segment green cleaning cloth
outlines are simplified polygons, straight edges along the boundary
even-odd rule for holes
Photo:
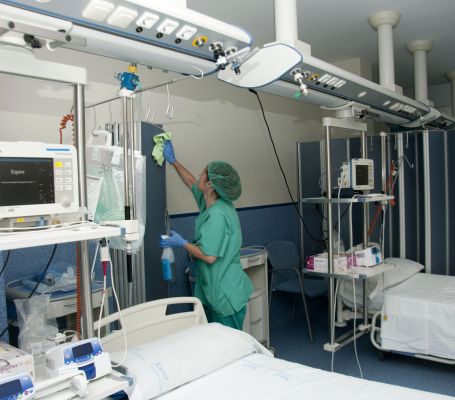
[[[166,140],[171,140],[171,136],[172,136],[170,132],[164,132],[153,137],[153,142],[154,140],[155,145],[152,152],[152,156],[156,162],[158,166],[162,166],[165,160],[163,155],[164,145]]]

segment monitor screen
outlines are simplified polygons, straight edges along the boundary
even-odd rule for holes
[[[8,398],[13,395],[22,392],[22,387],[19,379],[15,379],[15,380],[1,384],[0,387],[0,399]]]
[[[355,169],[356,183],[357,186],[364,186],[369,185],[369,165],[363,164],[357,164]]]
[[[80,358],[89,355],[93,353],[93,348],[91,343],[89,342],[90,343],[86,343],[79,346],[73,347],[72,351],[73,353],[73,358]]]
[[[0,157],[0,206],[13,206],[55,203],[53,158],[5,157]]]

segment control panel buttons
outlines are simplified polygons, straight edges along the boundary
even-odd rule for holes
[[[70,206],[71,204],[71,197],[67,195],[63,195],[61,199],[61,202],[62,206],[66,208]]]

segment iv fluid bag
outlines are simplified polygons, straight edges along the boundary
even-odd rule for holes
[[[125,220],[124,205],[124,183],[123,160],[123,148],[116,146],[98,146],[87,146],[87,175],[102,178],[101,187],[93,221],[99,223],[110,221]],[[146,213],[146,158],[138,151],[134,151],[135,169],[135,202],[136,216],[139,222],[139,226],[140,240],[131,243],[134,252],[138,252],[142,246],[145,229]],[[118,237],[110,238],[110,247],[120,250],[126,250],[126,243],[123,238]]]

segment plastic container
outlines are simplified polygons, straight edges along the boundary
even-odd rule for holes
[[[163,250],[161,258],[162,272],[162,276],[164,281],[174,281],[175,279],[175,259],[173,251],[171,247],[167,247],[163,249]],[[166,238],[165,234],[164,236],[163,234],[162,238]]]

